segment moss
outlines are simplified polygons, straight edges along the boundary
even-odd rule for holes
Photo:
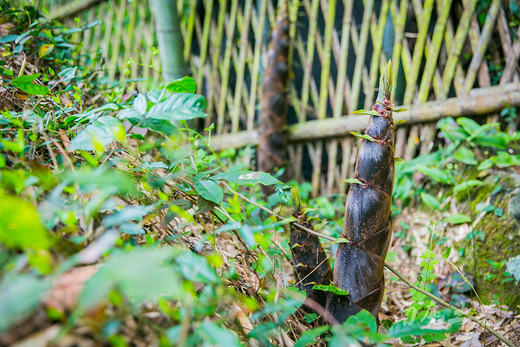
[[[473,248],[471,240],[459,242],[458,247],[465,249],[465,256],[462,263],[469,272],[473,273],[475,261],[475,280],[476,288],[482,300],[487,303],[494,299],[498,299],[501,304],[505,304],[512,308],[520,304],[520,287],[511,281],[501,284],[500,276],[504,274],[505,268],[495,270],[488,260],[495,262],[500,262],[520,254],[520,227],[514,209],[510,211],[510,205],[515,206],[513,202],[519,199],[520,176],[504,172],[500,172],[486,180],[487,185],[474,190],[471,195],[470,209],[473,216],[477,216],[480,212],[476,212],[476,207],[481,203],[488,202],[505,211],[501,217],[492,212],[486,214],[476,226],[476,230],[484,232],[485,237],[483,241],[479,236],[475,237],[475,253],[473,257]],[[504,188],[501,192],[491,195],[499,184]],[[496,278],[488,279],[490,275],[496,275]],[[499,178],[495,184],[495,177]]]

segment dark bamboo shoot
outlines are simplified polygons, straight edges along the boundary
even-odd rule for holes
[[[286,118],[288,106],[286,94],[287,83],[289,74],[288,62],[289,44],[290,40],[289,35],[289,30],[290,24],[288,14],[287,2],[285,1],[280,8],[276,22],[272,32],[272,38],[269,46],[268,55],[268,62],[263,81],[263,97],[261,105],[258,153],[258,166],[259,170],[270,173],[275,173],[276,170],[286,166],[287,148]],[[274,192],[272,186],[265,186],[264,193],[270,193]]]
[[[391,89],[391,68],[389,63],[381,78],[378,97],[373,109],[378,115],[371,115],[365,133],[370,139],[363,139],[358,152],[354,179],[347,196],[343,236],[348,242],[339,244],[335,259],[334,272],[334,285],[349,292],[346,296],[330,294],[327,300],[327,313],[341,323],[364,308],[377,318],[384,290],[384,279],[383,275],[384,263],[390,240],[392,228],[390,207],[394,177],[394,125],[392,116]]]
[[[326,302],[327,292],[312,289],[315,284],[323,284],[328,285],[332,280],[332,271],[327,257],[317,236],[308,233],[291,224],[290,233],[290,242],[296,283],[299,289],[306,292],[306,303],[303,305],[314,312],[313,305],[307,303],[311,300],[323,307],[322,312],[316,312],[323,315]],[[307,228],[313,229],[312,224],[307,220],[307,215],[303,212],[297,187],[293,187],[291,191],[294,207],[293,217],[297,219],[299,224]]]

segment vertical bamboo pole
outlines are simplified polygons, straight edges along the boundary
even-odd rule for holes
[[[364,107],[369,108],[371,104],[374,93],[375,88],[377,81],[378,73],[380,65],[384,66],[384,63],[380,64],[381,60],[381,53],[382,49],[384,32],[386,24],[388,8],[389,8],[389,4],[388,0],[383,0],[381,6],[379,18],[379,22],[373,27],[378,29],[372,36],[373,50],[370,68],[369,79],[369,83],[366,88],[367,90]],[[372,15],[375,17],[375,14]]]
[[[183,54],[183,41],[180,30],[179,17],[177,11],[177,5],[175,0],[152,0],[152,6],[156,21],[156,31],[158,39],[163,79],[167,82],[186,75],[186,69]]]
[[[218,99],[217,95],[218,91],[222,89],[222,85],[216,86],[220,83],[219,78],[219,66],[221,59],[220,53],[221,49],[222,39],[224,31],[226,11],[227,7],[227,0],[220,0],[219,3],[219,14],[218,14],[216,34],[213,38],[212,46],[214,47],[214,51],[212,53],[213,58],[211,66],[212,70],[211,79],[211,89],[212,91],[208,99],[207,113],[212,116],[213,108],[217,108],[218,104]],[[224,123],[223,115],[217,112],[217,123]],[[221,133],[218,130],[217,128],[217,133]]]
[[[444,69],[442,77],[443,91],[446,96],[448,94],[450,87],[450,81],[453,80],[459,58],[468,33],[470,22],[473,16],[477,0],[469,0],[467,3],[461,16],[451,48],[448,53],[448,57],[446,65]]]
[[[185,61],[189,61],[190,54],[192,46],[192,42],[194,27],[197,11],[196,7],[197,5],[197,1],[190,1],[189,8],[189,15],[186,21],[186,30],[183,36],[184,40],[185,40],[184,45],[183,58],[184,56]]]
[[[112,42],[112,52],[108,66],[109,75],[109,79],[112,80],[115,78],[117,63],[120,54],[121,38],[122,30],[118,30],[117,24],[122,22],[124,17],[126,4],[126,0],[120,0],[119,7],[117,11],[117,15],[115,36]]]
[[[199,65],[196,78],[197,87],[202,91],[202,85],[204,78],[204,70],[206,62],[208,49],[210,40],[209,35],[213,6],[213,0],[206,0],[204,8],[205,12],[204,20],[202,32],[202,37],[200,42],[201,48],[200,52]]]
[[[229,85],[229,76],[231,59],[231,55],[234,43],[234,37],[235,23],[238,6],[238,0],[232,0],[229,20],[226,24],[227,28],[226,45],[223,64],[219,64],[222,78],[221,83],[220,97],[219,99],[217,111],[218,116],[217,133],[223,133],[226,105],[226,101]],[[214,68],[219,65],[215,64]]]
[[[447,20],[450,12],[452,0],[443,0],[441,7],[437,7],[437,11],[441,10],[441,12],[436,23],[434,32],[430,47],[428,47],[428,55],[419,89],[418,100],[421,103],[427,101],[432,80],[437,64],[438,57],[441,47]]]
[[[367,0],[365,4],[361,28],[358,48],[358,52],[356,55],[356,60],[354,73],[352,81],[351,99],[350,100],[351,107],[356,108],[358,107],[358,103],[361,86],[361,79],[364,65],[365,55],[368,37],[369,29],[369,24],[371,16],[373,9],[374,0]]]
[[[467,94],[473,87],[476,78],[477,70],[479,69],[492,33],[495,21],[497,17],[499,8],[500,8],[501,0],[492,0],[492,2],[485,22],[483,27],[476,51],[475,51],[469,67],[468,72],[466,76],[465,88]]]
[[[245,70],[246,56],[248,44],[248,37],[251,13],[252,0],[246,0],[244,12],[245,16],[244,22],[240,26],[242,31],[241,34],[241,42],[240,53],[238,59],[237,80],[234,99],[233,106],[231,111],[232,123],[231,131],[234,133],[239,131],[239,125],[241,109],[240,105],[241,97],[243,90],[244,76]]]
[[[317,24],[318,22],[317,17],[319,5],[319,0],[312,0],[312,6],[311,11],[308,15],[309,25],[309,32],[307,37],[308,39],[306,57],[303,80],[302,85],[302,104],[301,108],[303,112],[299,116],[299,122],[305,122],[306,116],[308,106],[309,90],[311,81],[312,73],[312,68],[315,46],[315,41],[317,29]]]
[[[259,77],[260,66],[262,50],[263,46],[263,34],[267,9],[267,1],[261,1],[261,2],[258,20],[259,22],[257,29],[255,33],[255,46],[254,51],[252,77],[251,84],[251,88],[248,111],[247,128],[249,130],[253,130],[254,126],[254,122],[256,113],[256,103],[258,95]]]
[[[417,18],[418,28],[418,34],[413,53],[412,65],[404,97],[404,104],[410,104],[412,101],[416,87],[416,83],[420,69],[428,30],[429,24],[431,17],[434,0],[425,0],[421,18]]]

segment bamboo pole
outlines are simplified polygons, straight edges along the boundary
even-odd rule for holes
[[[245,15],[244,22],[238,27],[242,29],[241,36],[241,45],[238,60],[237,78],[233,106],[230,113],[232,119],[231,132],[235,133],[239,131],[239,125],[241,110],[241,95],[245,88],[243,88],[244,80],[246,57],[248,42],[248,37],[251,14],[252,0],[246,0],[244,12]]]
[[[247,130],[253,130],[255,117],[256,113],[256,102],[258,97],[259,77],[260,66],[262,50],[263,46],[263,34],[267,9],[267,1],[261,1],[261,5],[259,13],[259,20],[255,34],[255,44],[253,62],[252,77],[251,86],[251,90],[249,98],[249,103],[247,115]]]
[[[418,31],[417,38],[413,52],[412,64],[409,76],[408,76],[404,99],[404,103],[408,104],[412,102],[416,88],[416,82],[420,71],[422,58],[424,53],[424,49],[433,7],[434,0],[425,0],[421,16],[417,17]]]
[[[369,23],[373,9],[374,0],[367,0],[365,3],[360,34],[359,37],[359,49],[357,54],[356,52],[356,61],[354,70],[354,74],[352,80],[352,86],[350,103],[352,108],[357,108],[361,86],[361,80],[364,64],[365,55],[368,37],[369,29]]]
[[[487,17],[482,30],[476,51],[475,51],[468,70],[466,77],[465,84],[465,89],[468,93],[473,87],[476,78],[476,74],[481,64],[489,42],[498,13],[499,7],[500,9],[501,0],[493,0],[490,7]]]
[[[318,110],[318,119],[322,119],[326,117],[328,94],[328,90],[327,88],[330,77],[331,49],[332,39],[332,33],[334,26],[334,21],[336,9],[336,0],[330,0],[328,3],[328,8],[327,15],[325,19],[325,28],[321,71],[320,88]],[[321,173],[321,161],[322,157],[321,153],[323,149],[323,142],[319,141],[316,145],[316,152],[315,165],[313,165],[313,172],[311,182],[314,197],[318,193]]]
[[[156,32],[159,44],[160,56],[162,72],[162,76],[166,83],[172,80],[186,75],[186,68],[183,53],[183,39],[180,31],[179,18],[177,11],[177,3],[173,0],[152,0],[152,8],[154,12]]]
[[[232,0],[229,20],[226,24],[227,29],[226,42],[226,47],[224,53],[224,58],[223,63],[213,65],[215,69],[219,65],[222,78],[221,81],[221,87],[217,110],[218,117],[217,130],[217,134],[223,133],[226,105],[226,98],[228,97],[229,81],[229,76],[232,50],[234,43],[235,45],[234,38],[235,23],[238,6],[238,0]]]
[[[415,106],[409,106],[408,110],[395,115],[394,120],[406,120],[407,125],[435,121],[444,117],[454,117],[482,115],[497,112],[504,108],[506,104],[515,107],[520,107],[520,83],[474,89],[466,96],[451,98],[445,100],[428,102]],[[290,125],[288,129],[290,142],[294,142],[346,136],[351,131],[362,131],[366,126],[368,120],[365,116],[349,115],[337,118],[329,118]],[[250,131],[222,136],[212,136],[212,149],[221,150],[228,148],[237,148],[258,143],[258,135],[256,131]]]
[[[400,3],[400,7],[398,10],[396,7],[396,2],[392,1],[390,8],[390,12],[393,19],[394,25],[395,34],[392,57],[393,67],[393,73],[392,80],[397,82],[397,79],[401,61],[400,56],[402,55],[403,47],[403,43],[404,31],[406,22],[406,18],[408,6],[408,0],[402,0]],[[392,99],[395,100],[395,93],[396,87],[392,91]],[[409,66],[408,64],[405,65],[403,60],[403,68]]]
[[[197,72],[196,81],[198,89],[202,91],[202,85],[204,78],[204,70],[206,62],[209,45],[210,41],[209,37],[210,27],[213,10],[213,0],[206,0],[204,8],[205,12],[201,41],[200,40],[201,49],[200,47],[199,66]]]
[[[192,42],[195,20],[197,12],[196,5],[197,7],[197,1],[190,1],[189,15],[186,21],[186,27],[185,32],[183,36],[184,40],[184,49],[183,56],[185,61],[189,61],[190,54],[192,49]]]
[[[437,66],[437,61],[441,47],[447,20],[451,9],[452,0],[443,0],[441,7],[437,7],[437,11],[442,10],[435,25],[435,28],[431,43],[427,49],[428,55],[418,93],[418,102],[425,102],[428,98],[431,82]]]
[[[477,0],[470,0],[466,4],[462,15],[458,24],[456,33],[450,49],[448,53],[448,57],[446,65],[444,69],[442,77],[443,91],[446,96],[449,92],[451,81],[453,80],[459,58],[467,36],[470,23],[473,16]]]

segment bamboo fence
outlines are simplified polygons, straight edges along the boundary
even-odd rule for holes
[[[314,193],[344,192],[346,186],[339,181],[353,174],[358,140],[348,132],[362,129],[368,119],[351,115],[357,108],[369,108],[375,97],[380,67],[392,58],[396,104],[405,105],[410,110],[398,116],[409,121],[398,129],[395,155],[407,160],[430,151],[437,132],[433,121],[442,117],[475,116],[498,112],[506,106],[520,106],[519,62],[520,50],[520,28],[517,14],[512,14],[507,2],[492,0],[484,7],[476,0],[289,0],[292,20],[295,24],[291,30],[292,48],[292,78],[288,95],[290,99],[289,126],[289,148],[291,177],[312,182]],[[275,20],[276,0],[178,0],[178,9],[182,17],[181,28],[185,44],[184,56],[197,83],[199,92],[207,96],[208,106],[205,127],[215,124],[211,143],[216,148],[254,146],[257,142],[258,110],[262,94],[261,85],[271,27]],[[81,13],[79,17],[88,23],[100,18],[104,21],[81,39],[92,53],[100,49],[107,62],[107,78],[112,79],[133,79],[153,76],[151,69],[132,64],[127,67],[128,59],[139,60],[136,48],[148,62],[152,57],[152,47],[157,46],[148,2],[144,0],[109,0]]]

